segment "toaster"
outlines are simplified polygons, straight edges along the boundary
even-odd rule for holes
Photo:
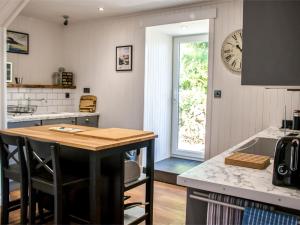
[[[279,139],[276,145],[274,160],[273,178],[272,183],[277,186],[281,186],[292,187],[300,188],[300,163],[299,165],[300,137],[284,137]]]

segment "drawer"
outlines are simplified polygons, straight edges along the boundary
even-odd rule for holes
[[[39,120],[35,120],[37,121],[30,121],[14,122],[8,122],[8,128],[13,128],[28,127],[37,126],[41,126],[41,121]]]
[[[85,117],[78,117],[76,120],[76,124],[79,125],[83,126],[98,127],[98,118],[100,117],[96,116],[89,116]]]
[[[75,118],[60,118],[58,119],[54,119],[42,120],[42,125],[46,125],[59,124],[75,124],[76,121]]]

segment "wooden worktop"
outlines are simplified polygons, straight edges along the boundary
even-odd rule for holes
[[[139,131],[140,135],[135,137],[119,140],[115,140],[103,139],[98,137],[90,136],[92,137],[79,135],[75,133],[67,133],[50,130],[48,128],[57,127],[64,127],[80,129],[84,131],[93,131],[102,130],[102,129],[90,127],[74,125],[64,124],[59,124],[55,125],[40,126],[32,127],[18,128],[2,130],[1,129],[0,133],[11,135],[15,135],[32,138],[43,141],[56,142],[62,145],[88,150],[94,151],[98,151],[111,148],[139,142],[153,139],[158,136],[151,132],[147,132]],[[130,130],[131,132],[134,130]]]

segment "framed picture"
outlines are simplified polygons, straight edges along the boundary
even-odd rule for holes
[[[24,54],[29,54],[29,35],[30,34],[13,31],[8,30],[7,33],[7,52],[13,53]]]
[[[125,46],[117,46],[116,49],[116,71],[132,71],[132,53],[133,47],[132,45],[129,45]]]
[[[7,62],[6,64],[6,68],[7,74],[6,82],[12,82],[13,71],[12,64],[11,62]]]

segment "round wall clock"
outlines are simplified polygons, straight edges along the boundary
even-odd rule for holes
[[[242,30],[238,30],[233,32],[229,35],[227,37],[224,41],[222,46],[221,53],[222,59],[225,64],[227,68],[234,72],[241,72],[242,66]]]

